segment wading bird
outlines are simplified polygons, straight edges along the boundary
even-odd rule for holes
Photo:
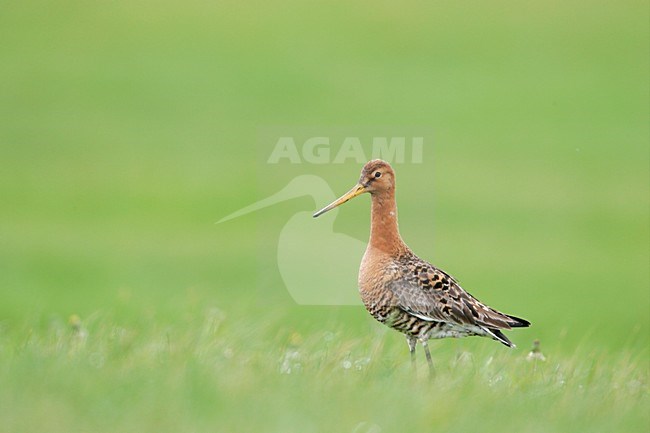
[[[501,331],[519,327],[527,327],[531,324],[523,319],[502,313],[484,304],[462,289],[453,277],[415,255],[403,241],[398,230],[397,210],[395,198],[395,173],[387,162],[380,160],[371,160],[363,167],[359,181],[350,191],[313,215],[317,217],[363,193],[371,193],[371,222],[370,239],[359,269],[358,282],[361,299],[369,313],[380,322],[406,335],[412,361],[415,365],[415,351],[418,340],[423,347],[429,367],[433,372],[433,364],[427,343],[429,339],[452,337],[479,336],[489,337],[509,347],[515,346]]]

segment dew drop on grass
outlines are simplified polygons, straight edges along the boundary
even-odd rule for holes
[[[288,349],[284,354],[281,360],[280,365],[280,374],[286,374],[299,373],[302,369],[302,365],[300,361],[301,357],[300,352],[297,350]]]
[[[369,357],[365,357],[359,359],[354,362],[355,369],[359,371],[363,370],[370,362],[370,358]]]

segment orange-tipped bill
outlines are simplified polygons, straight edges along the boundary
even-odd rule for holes
[[[315,218],[345,203],[351,199],[365,192],[366,192],[366,188],[362,184],[358,184],[345,194],[327,206],[312,215]]]

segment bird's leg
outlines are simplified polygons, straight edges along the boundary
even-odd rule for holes
[[[417,340],[415,337],[411,336],[407,336],[407,342],[409,347],[409,351],[411,356],[411,363],[414,369],[417,370],[416,355],[416,350]]]
[[[433,377],[434,373],[434,368],[430,352],[428,346],[427,339],[423,339],[420,341],[424,349],[429,368],[430,376]]]

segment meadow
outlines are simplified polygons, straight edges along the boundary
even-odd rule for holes
[[[417,431],[642,432],[650,431],[650,241],[649,14],[646,2],[459,3],[325,2],[118,2],[4,2],[0,16],[0,301],[0,432],[413,432]],[[454,275],[469,292],[501,310],[530,320],[533,327],[508,333],[518,347],[512,351],[493,341],[475,338],[430,342],[437,374],[430,380],[422,352],[414,373],[403,337],[373,321],[361,307],[296,305],[278,271],[277,244],[283,225],[292,215],[324,206],[308,196],[298,197],[220,225],[215,221],[282,188],[293,175],[317,173],[338,193],[346,192],[358,178],[360,164],[266,164],[273,147],[260,140],[264,128],[372,129],[374,125],[397,129],[426,127],[435,133],[425,145],[422,163],[396,165],[401,234],[414,251]],[[365,242],[369,224],[367,196],[342,206],[334,230]],[[527,356],[535,340],[540,340],[544,360]]]

